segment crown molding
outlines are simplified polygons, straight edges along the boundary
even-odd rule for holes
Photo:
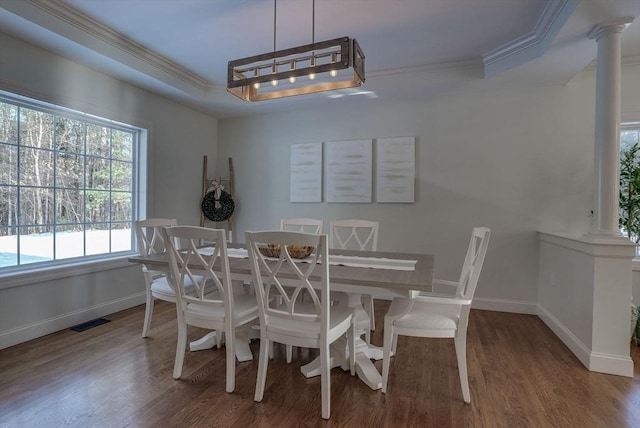
[[[77,10],[59,0],[42,1],[38,0],[22,0],[18,2],[7,2],[2,4],[3,8],[23,18],[106,57],[182,91],[196,95],[203,96],[216,89],[217,85],[167,58],[141,45]]]
[[[581,0],[552,0],[546,6],[533,31],[522,36],[483,55],[483,61],[485,69],[485,77],[492,77],[502,72],[522,64],[540,56],[544,53]]]
[[[418,73],[442,72],[472,70],[481,70],[483,67],[483,63],[481,58],[467,58],[465,59],[460,59],[436,62],[432,63],[415,66],[382,70],[371,72],[367,72],[367,77],[389,76]]]

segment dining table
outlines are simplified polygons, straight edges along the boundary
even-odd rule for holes
[[[358,317],[367,316],[361,304],[361,295],[366,294],[379,299],[391,300],[395,297],[410,297],[413,292],[431,292],[433,287],[433,269],[434,257],[430,254],[381,251],[370,251],[329,249],[329,273],[331,290],[344,293],[345,298],[340,304],[346,304],[354,309]],[[382,360],[382,348],[367,343],[359,337],[356,341],[356,375],[373,390],[381,389],[382,379],[372,360]],[[245,284],[251,283],[252,279],[251,265],[244,244],[228,243],[229,266],[232,279]],[[169,268],[167,253],[160,253],[146,256],[140,255],[128,258],[129,262],[146,265],[150,269],[167,272]],[[346,338],[332,344],[330,367],[340,367],[344,370],[349,370],[348,348]],[[252,337],[251,331],[237,332],[237,347],[236,356],[239,361],[249,361],[253,359],[249,344]],[[211,332],[204,337],[190,344],[190,351],[212,348],[217,342],[215,332]],[[319,357],[316,359],[301,367],[302,374],[307,377],[320,375]],[[310,277],[311,283],[320,283],[320,269],[315,269]]]

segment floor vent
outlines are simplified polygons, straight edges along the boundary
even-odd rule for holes
[[[81,332],[98,326],[106,323],[110,322],[110,320],[103,318],[100,318],[93,320],[74,326],[69,329],[77,332]]]

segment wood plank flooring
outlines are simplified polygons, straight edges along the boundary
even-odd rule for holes
[[[66,330],[0,351],[0,427],[296,427],[300,426],[417,427],[640,427],[640,347],[631,345],[635,368],[634,379],[589,372],[536,316],[472,310],[468,336],[469,373],[472,403],[466,406],[461,398],[453,341],[399,337],[397,356],[392,361],[388,394],[371,390],[359,380],[338,368],[331,371],[332,412],[330,421],[320,419],[320,379],[304,379],[298,368],[317,355],[315,351],[296,350],[292,364],[286,364],[283,346],[276,346],[276,356],[269,366],[265,396],[262,404],[253,402],[259,341],[252,341],[254,361],[237,364],[236,392],[225,393],[225,367],[224,348],[186,354],[183,380],[172,380],[176,330],[174,304],[157,301],[149,339],[141,338],[144,306],[106,316],[111,322],[80,333]],[[381,345],[383,318],[389,302],[376,301],[377,329],[372,342]],[[189,332],[190,339],[198,338],[205,331],[193,328]]]

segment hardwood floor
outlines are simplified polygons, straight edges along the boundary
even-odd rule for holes
[[[468,338],[469,373],[472,401],[470,405],[463,404],[452,341],[399,337],[398,355],[392,360],[388,394],[370,390],[361,381],[338,368],[332,371],[332,416],[328,422],[320,418],[320,384],[318,378],[304,379],[298,368],[315,356],[315,351],[297,351],[292,364],[286,365],[283,346],[277,346],[275,359],[270,363],[264,400],[260,403],[253,402],[259,341],[252,341],[254,361],[237,364],[236,392],[225,393],[225,361],[223,348],[186,354],[183,380],[172,380],[176,329],[174,304],[157,301],[149,339],[141,338],[144,306],[138,307],[108,316],[111,322],[80,333],[67,330],[0,351],[0,427],[244,427],[337,426],[380,427],[640,427],[640,347],[631,344],[635,368],[634,379],[589,372],[536,316],[472,310]],[[377,328],[372,343],[382,345],[382,319],[389,303],[376,301]],[[204,331],[193,328],[189,334],[192,339],[200,336]]]

